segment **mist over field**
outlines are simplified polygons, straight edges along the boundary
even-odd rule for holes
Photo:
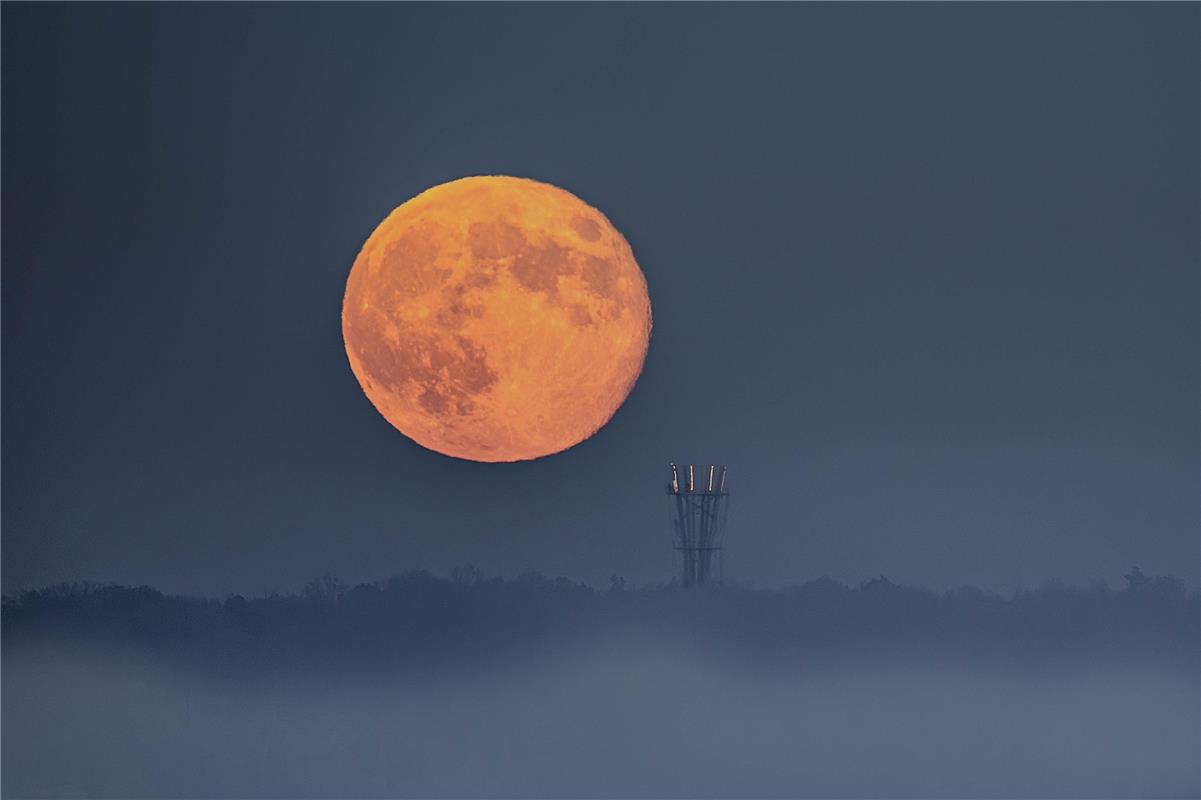
[[[606,592],[530,574],[516,581],[487,581],[467,572],[450,581],[415,572],[382,584],[345,589],[332,581],[314,581],[301,596],[217,601],[169,597],[148,589],[62,587],[6,600],[4,615],[3,789],[6,797],[783,797],[1195,797],[1199,790],[1198,594],[1173,581],[1133,575],[1122,591],[1050,585],[1008,598],[970,590],[941,594],[876,581],[854,589],[823,580],[787,591],[626,589],[617,582]]]

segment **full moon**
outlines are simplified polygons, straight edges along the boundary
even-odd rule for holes
[[[563,451],[591,436],[608,422],[629,394],[644,365],[651,328],[651,311],[645,278],[627,242],[603,214],[563,189],[528,179],[494,176],[465,178],[433,187],[396,208],[370,235],[351,268],[343,303],[342,329],[351,369],[371,403],[394,428],[424,447],[454,457],[485,462],[529,460]]]

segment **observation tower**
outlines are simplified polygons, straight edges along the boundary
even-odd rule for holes
[[[695,465],[685,465],[682,475],[676,463],[670,463],[671,479],[667,487],[673,535],[673,547],[677,554],[681,586],[692,587],[722,581],[722,544],[729,498],[726,467],[710,464],[698,483]]]

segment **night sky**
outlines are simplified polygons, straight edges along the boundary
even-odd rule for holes
[[[68,580],[116,581],[198,593],[288,591],[326,572],[353,584],[424,566],[440,573],[467,562],[501,576],[533,569],[605,586],[614,572],[635,583],[668,580],[672,566],[664,485],[668,461],[729,463],[732,494],[726,577],[768,586],[831,577],[1009,589],[1049,579],[1118,581],[1131,564],[1198,582],[1201,371],[1200,6],[1195,4],[807,5],[5,5],[3,15],[3,578],[5,591]],[[339,318],[346,276],[363,240],[394,207],[433,184],[473,174],[514,174],[560,185],[603,211],[630,242],[649,283],[655,326],[644,374],[613,422],[576,448],[536,462],[489,466],[425,451],[393,429],[366,400],[346,363]]]

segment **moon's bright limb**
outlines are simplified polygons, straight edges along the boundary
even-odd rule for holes
[[[562,189],[532,180],[496,176],[466,178],[433,187],[395,209],[368,238],[350,272],[343,304],[343,333],[351,368],[370,401],[394,427],[423,446],[454,457],[489,462],[527,460],[562,451],[591,436],[610,419],[627,397],[643,367],[651,328],[651,312],[645,279],[626,241],[603,214]]]

